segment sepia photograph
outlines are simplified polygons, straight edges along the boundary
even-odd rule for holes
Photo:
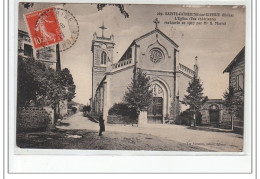
[[[15,124],[16,148],[25,149],[108,150],[133,151],[224,152],[244,152],[244,134],[246,121],[251,119],[244,115],[245,73],[246,52],[246,7],[241,5],[217,5],[127,4],[63,3],[19,2],[18,7],[17,42],[17,59],[16,120]]]

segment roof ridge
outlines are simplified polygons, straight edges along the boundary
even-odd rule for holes
[[[126,52],[132,45],[133,47],[134,42],[135,44],[137,40],[138,41],[154,33],[154,32],[158,32],[159,33],[163,36],[169,41],[173,44],[178,48],[180,46],[176,43],[164,33],[158,28],[156,29],[155,29],[145,34],[140,36],[140,37],[134,39],[132,42],[125,51]],[[119,61],[117,62],[119,62],[124,54],[119,58]]]
[[[142,39],[142,38],[146,38],[145,37],[150,35],[155,32],[158,32],[163,36],[177,47],[178,47],[180,46],[176,43],[164,33],[158,28],[156,29],[155,29],[139,37],[135,39],[134,40],[134,41],[138,41]]]
[[[245,53],[245,46],[244,46],[235,57],[229,64],[225,69],[223,72],[223,73],[228,72],[229,72],[229,71],[232,66],[238,59],[237,58],[243,53]]]

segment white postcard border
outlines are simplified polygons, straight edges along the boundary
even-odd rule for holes
[[[23,149],[15,148],[15,120],[16,112],[15,108],[17,71],[16,70],[17,64],[16,62],[17,52],[15,47],[17,42],[17,23],[18,9],[17,5],[18,1],[10,1],[9,4],[9,77],[9,149],[9,172],[14,173],[104,173],[137,173],[142,172],[149,173],[157,172],[155,173],[250,173],[252,170],[251,166],[252,162],[252,140],[251,135],[254,130],[254,126],[250,132],[252,124],[250,120],[245,122],[244,153],[228,153],[220,152],[216,153],[202,152],[158,152],[136,151],[98,151],[66,150],[59,150]],[[251,59],[251,16],[250,1],[226,1],[209,1],[206,3],[203,1],[193,1],[192,4],[223,5],[246,5],[246,59]],[[247,83],[245,97],[245,116],[253,116],[251,113],[251,96],[252,78],[251,74],[252,68],[252,61],[246,60],[246,79]],[[163,1],[164,4],[170,3],[179,4],[185,4],[192,1]],[[123,3],[137,3],[137,2],[128,0]],[[189,164],[189,172],[187,172],[187,168],[182,166]],[[153,0],[148,3],[161,3],[161,2]],[[122,3],[122,1],[112,1],[115,3]],[[86,1],[76,1],[80,3],[86,3]],[[60,2],[70,2],[69,0],[59,1]],[[211,165],[207,165],[210,160]],[[165,166],[159,168],[155,166]],[[47,3],[52,1],[43,1]],[[94,3],[101,1],[92,1]]]

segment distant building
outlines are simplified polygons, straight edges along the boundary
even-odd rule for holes
[[[245,47],[243,47],[243,48],[236,56],[226,68],[223,72],[224,73],[229,73],[229,86],[231,86],[234,88],[235,92],[241,91],[243,95],[240,95],[241,100],[244,101],[244,85],[245,67]],[[237,131],[241,132],[243,131],[244,121],[244,106],[239,106],[241,109],[237,115],[234,119],[234,130]]]
[[[43,62],[47,65],[55,69],[56,67],[56,55],[55,46],[52,46],[46,47],[36,50],[33,47],[33,45],[29,35],[28,32],[22,31],[23,30],[18,30],[18,55],[20,55],[24,57],[32,57]]]
[[[18,30],[18,55],[20,55],[24,57],[36,57],[36,52],[33,48],[31,40],[28,33],[24,31],[20,30]]]
[[[236,90],[244,90],[244,81],[245,63],[245,47],[244,47],[231,62],[226,68],[223,72],[224,73],[229,73],[229,85],[233,87]]]

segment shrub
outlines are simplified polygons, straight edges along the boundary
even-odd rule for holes
[[[87,106],[84,105],[82,111],[85,112],[87,111]]]
[[[178,125],[188,125],[186,126],[190,125],[190,118],[185,117],[181,116],[178,116],[175,121],[174,123]]]
[[[86,106],[86,111],[89,112],[91,111],[91,106],[89,105]]]
[[[76,107],[72,107],[72,112],[75,113],[77,112],[77,108]]]
[[[128,85],[127,90],[125,93],[124,98],[124,102],[127,103],[128,106],[130,110],[130,116],[131,118],[135,118],[137,121],[140,111],[146,111],[151,102],[152,98],[152,92],[150,80],[150,77],[145,74],[147,73],[145,73],[140,70],[138,70],[138,71],[133,74],[135,74],[133,78],[132,77],[132,82]]]
[[[83,112],[83,116],[85,116],[86,118],[87,114],[91,111],[91,106],[89,105],[85,106],[87,105],[84,105],[82,110]]]
[[[123,103],[115,103],[109,110],[108,114],[111,115],[117,115],[128,116],[130,111],[127,104]]]
[[[190,123],[193,118],[192,112],[191,112],[187,110],[183,112],[177,117],[177,118],[174,123],[178,125],[190,125]]]

